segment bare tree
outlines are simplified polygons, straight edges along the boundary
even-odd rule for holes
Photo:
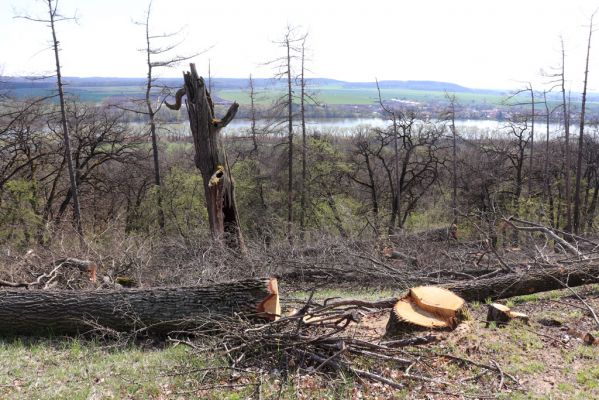
[[[564,129],[565,129],[565,166],[564,170],[565,176],[565,191],[566,213],[566,225],[564,229],[569,232],[572,230],[571,194],[570,181],[570,170],[571,166],[570,153],[570,111],[569,104],[566,100],[565,71],[565,49],[563,40],[563,36],[561,39],[561,54],[562,58],[561,67],[561,72],[559,75],[561,83],[562,105]]]
[[[258,118],[256,106],[256,94],[254,82],[252,75],[250,73],[248,84],[249,88],[250,108],[250,134],[252,141],[252,146],[251,154],[254,154],[258,152],[258,142],[257,138],[258,134],[257,129],[257,120]]]
[[[366,130],[366,128],[357,128],[356,132],[352,139],[353,150],[350,157],[350,163],[354,168],[348,173],[348,177],[354,182],[357,183],[359,188],[364,188],[368,193],[370,200],[370,210],[373,220],[371,224],[373,228],[375,236],[378,236],[380,224],[379,219],[380,200],[379,185],[377,181],[378,172],[377,171],[376,160],[380,155],[387,143],[383,140],[377,141],[371,137],[377,133]]]
[[[65,159],[66,158],[72,196],[75,225],[82,247],[84,244],[84,234],[81,219],[81,215],[77,184],[76,173],[73,162],[69,131],[67,122],[64,87],[62,80],[61,67],[59,53],[59,42],[56,32],[56,23],[76,19],[73,17],[65,17],[58,12],[57,6],[57,2],[52,0],[46,0],[48,8],[48,19],[39,19],[26,16],[20,17],[31,21],[47,23],[50,28],[52,36],[51,46],[54,52],[56,73],[56,81],[60,106],[61,127],[64,144]]]
[[[546,135],[545,142],[545,153],[543,171],[543,180],[544,188],[543,188],[545,200],[549,202],[549,220],[551,227],[555,226],[554,209],[554,204],[552,192],[551,177],[549,170],[550,162],[550,142],[551,144],[550,136],[550,124],[553,113],[560,107],[559,105],[552,108],[550,108],[547,96],[547,91],[543,91],[543,101],[545,112],[544,114]]]
[[[169,92],[167,88],[162,87],[162,92],[156,101],[153,91],[156,86],[155,68],[172,68],[189,59],[194,57],[200,53],[189,55],[173,55],[172,53],[181,43],[181,41],[177,41],[163,45],[155,42],[160,43],[165,40],[175,40],[182,32],[181,30],[173,32],[160,34],[155,34],[151,33],[151,28],[152,0],[149,0],[145,20],[136,24],[143,26],[145,33],[145,47],[139,51],[145,52],[147,71],[147,76],[144,101],[146,109],[143,113],[147,115],[149,126],[149,131],[152,143],[152,148],[154,171],[154,181],[157,191],[157,201],[159,225],[162,231],[165,225],[164,211],[162,207],[161,176],[159,162],[159,152],[158,145],[156,116],[162,106],[165,95]]]
[[[507,100],[510,106],[516,107],[521,106],[530,106],[530,137],[528,141],[530,149],[527,185],[527,193],[529,197],[532,195],[532,189],[534,166],[534,141],[536,110],[535,90],[529,81],[525,88],[515,91]],[[530,100],[526,101],[512,101],[526,93],[530,95]]]
[[[301,56],[300,79],[300,112],[302,139],[302,143],[301,162],[302,166],[301,183],[300,210],[300,236],[303,241],[304,236],[306,207],[306,199],[307,193],[306,189],[307,183],[307,151],[308,147],[307,142],[306,115],[306,103],[309,101],[316,104],[315,99],[307,92],[307,82],[305,78],[305,74],[307,70],[306,65],[306,42],[308,33],[305,33],[301,43]]]
[[[288,25],[282,40],[274,42],[285,50],[285,55],[269,62],[268,64],[273,64],[280,70],[275,76],[280,79],[284,79],[286,83],[286,93],[280,101],[280,105],[285,107],[287,112],[286,120],[287,126],[287,147],[288,145],[287,158],[288,179],[287,186],[287,234],[290,241],[292,240],[293,206],[294,191],[293,176],[293,155],[294,151],[293,144],[294,137],[293,124],[293,115],[294,83],[293,63],[298,57],[297,53],[302,50],[296,46],[304,41],[306,35],[298,35],[297,28]]]
[[[410,118],[406,119],[401,111],[397,112],[391,108],[386,106],[382,98],[378,79],[375,78],[378,95],[379,104],[382,109],[392,121],[392,128],[394,152],[395,188],[395,192],[393,196],[394,200],[393,208],[391,218],[389,225],[389,233],[391,234],[395,233],[395,230],[398,225],[401,227],[401,214],[400,216],[401,194],[400,161],[399,146],[399,140],[398,119],[404,119],[409,122],[404,125],[404,129],[411,129],[411,125],[414,119]]]
[[[532,191],[534,154],[534,141],[535,119],[535,93],[532,84],[529,83],[527,89],[530,94],[531,116],[530,144],[529,170],[528,183],[528,194],[529,198],[532,194]]]
[[[593,21],[595,13],[593,13],[590,18],[587,45],[586,62],[585,67],[582,96],[580,120],[580,125],[578,143],[578,149],[575,188],[574,205],[573,228],[575,234],[579,234],[580,224],[580,215],[581,201],[580,197],[581,187],[582,167],[585,121],[585,117],[587,94],[587,89],[591,43],[593,28]]]
[[[300,84],[300,115],[301,121],[302,143],[301,161],[302,165],[301,185],[300,206],[300,237],[302,241],[304,239],[306,204],[306,178],[307,174],[306,157],[307,148],[306,139],[306,123],[305,116],[306,112],[305,105],[306,88],[305,73],[305,42],[307,37],[307,33],[301,44],[301,61]]]
[[[458,219],[457,204],[457,135],[455,123],[456,115],[456,104],[457,102],[455,94],[446,93],[445,95],[449,102],[449,108],[446,114],[450,121],[450,126],[452,137],[452,199],[451,203],[453,224],[457,224]]]

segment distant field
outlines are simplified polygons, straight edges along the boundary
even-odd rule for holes
[[[398,81],[399,82],[381,82],[381,94],[384,100],[396,99],[403,101],[425,103],[446,101],[443,85],[448,85],[450,92],[454,87],[457,100],[464,105],[473,104],[498,104],[505,98],[501,92],[488,90],[474,90],[433,82],[416,83],[420,86],[415,88],[414,83]],[[67,92],[78,97],[83,101],[92,102],[100,102],[108,98],[139,98],[145,95],[144,80],[138,78],[131,80],[115,78],[66,78],[65,88]],[[378,103],[378,93],[375,83],[358,83],[344,82],[327,79],[317,79],[308,82],[308,91],[320,104],[341,105],[369,105]],[[246,81],[241,79],[215,79],[213,91],[216,96],[229,101],[236,101],[243,105],[251,104]],[[18,97],[51,95],[55,92],[53,81],[34,82],[22,80],[10,83],[8,90]],[[286,94],[284,82],[262,79],[255,82],[256,92],[255,100],[257,104],[269,104]],[[181,82],[170,80],[161,83],[177,87]],[[296,88],[296,95],[300,92]]]
[[[317,100],[322,103],[334,105],[339,104],[347,104],[364,105],[373,104],[378,102],[378,93],[375,86],[371,89],[365,88],[346,88],[331,86],[321,86],[319,87],[311,87],[309,90]],[[446,92],[403,89],[381,89],[381,95],[384,100],[388,100],[395,99],[407,101],[423,102],[444,101]],[[472,93],[455,93],[458,100],[461,104],[474,103],[478,103],[499,104],[503,99],[501,95]],[[224,89],[215,91],[217,95],[225,100],[236,101],[241,104],[250,104],[249,93],[245,90]],[[267,104],[284,95],[282,91],[269,90],[257,92],[255,101],[259,104]]]

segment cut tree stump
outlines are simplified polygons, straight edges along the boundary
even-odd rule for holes
[[[488,312],[486,322],[487,328],[491,322],[499,323],[503,325],[513,320],[520,320],[524,322],[529,322],[529,316],[525,314],[518,312],[513,311],[508,307],[502,304],[498,303],[493,303],[488,305]]]
[[[192,329],[207,323],[212,318],[239,314],[249,318],[276,320],[281,313],[278,291],[277,280],[273,278],[258,278],[200,287],[157,288],[102,291],[79,291],[23,290],[9,289],[0,291],[0,335],[26,335],[75,334],[89,332],[95,328],[102,327],[115,331],[144,332],[161,335],[174,331]]]
[[[421,330],[440,329],[454,329],[464,317],[465,301],[448,290],[439,287],[429,286],[423,286],[410,289],[409,294],[396,302],[391,311],[389,320],[386,329],[386,336],[394,336],[399,334]]]

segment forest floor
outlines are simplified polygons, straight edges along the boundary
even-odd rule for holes
[[[418,356],[419,366],[409,374],[417,378],[406,378],[404,368],[394,368],[393,363],[373,364],[372,360],[354,359],[355,366],[371,370],[405,385],[403,390],[363,380],[348,374],[298,368],[290,369],[271,366],[269,370],[238,370],[227,368],[228,362],[219,352],[197,354],[188,346],[167,341],[149,341],[116,346],[96,340],[64,338],[36,339],[19,338],[0,341],[0,399],[313,399],[586,399],[599,399],[599,346],[586,346],[578,336],[582,332],[599,336],[599,328],[583,304],[569,289],[511,298],[504,303],[531,316],[529,324],[513,322],[503,327],[485,326],[486,305],[478,303],[469,303],[470,319],[451,332],[440,333],[438,342],[402,348],[407,353]],[[389,297],[396,292],[361,289],[357,291],[325,291],[315,294],[321,299],[337,296],[370,299]],[[374,336],[383,334],[389,311],[378,311],[364,318],[361,335],[366,328]],[[595,309],[599,311],[599,285],[590,285],[573,289]],[[303,298],[306,293],[294,292],[288,297]],[[494,372],[484,366],[497,367]]]

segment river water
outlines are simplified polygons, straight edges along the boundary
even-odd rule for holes
[[[317,132],[325,134],[330,134],[342,136],[349,136],[353,134],[360,128],[366,128],[370,127],[379,128],[389,127],[392,123],[388,120],[377,118],[356,118],[338,119],[332,118],[330,119],[312,119],[307,121],[307,126],[309,133]],[[492,136],[504,131],[508,124],[506,121],[487,120],[456,120],[456,129],[461,136],[469,137]],[[224,133],[231,136],[246,135],[250,127],[250,120],[238,119],[232,121],[225,129]],[[551,137],[555,137],[563,135],[563,126],[555,123],[550,123],[549,128]],[[539,138],[545,137],[547,128],[545,123],[535,123],[535,137]],[[282,134],[286,134],[286,125],[283,124],[270,131]],[[576,136],[578,132],[578,127],[573,125],[570,130],[571,134]],[[257,125],[259,129],[265,126],[265,123],[259,121]],[[587,129],[586,132],[593,134],[597,129]],[[297,133],[298,128],[295,128]]]

